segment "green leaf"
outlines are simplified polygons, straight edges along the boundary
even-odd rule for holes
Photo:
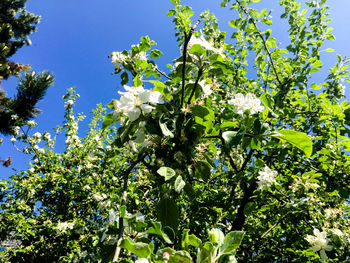
[[[267,93],[263,93],[260,97],[260,99],[265,106],[271,109],[273,108],[274,104],[273,98],[268,94]]]
[[[168,11],[167,14],[168,17],[174,16],[176,12],[176,11],[172,9]]]
[[[235,122],[225,122],[220,125],[220,129],[222,129],[232,127],[236,127],[237,125],[237,123]]]
[[[164,55],[163,54],[161,51],[154,49],[156,50],[152,50],[150,53],[150,58],[156,59]]]
[[[306,156],[306,157],[310,157],[312,153],[313,147],[312,142],[308,136],[304,133],[292,130],[281,130],[271,134],[271,136],[276,137],[281,140],[285,140],[299,149],[303,151]]]
[[[102,129],[104,129],[108,127],[109,126],[114,123],[114,112],[111,112],[104,116],[102,125]]]
[[[201,178],[205,180],[209,180],[210,178],[211,173],[211,169],[212,169],[209,163],[207,162],[201,161],[199,161],[194,164],[195,170],[195,174],[197,178]]]
[[[181,176],[180,175],[176,178],[175,183],[175,191],[179,193],[180,193],[182,189],[183,189],[186,184],[183,180]]]
[[[165,182],[166,181],[170,179],[176,175],[175,171],[171,168],[167,167],[162,167],[157,170],[157,173],[165,178]]]
[[[199,238],[192,234],[188,236],[188,241],[189,245],[199,248],[202,244],[202,242]]]
[[[201,118],[204,120],[209,121],[213,121],[215,117],[213,111],[208,108],[204,106],[199,105],[195,105],[195,106],[191,108],[191,111],[193,115]]]
[[[126,249],[137,256],[138,257],[143,258],[147,258],[152,252],[148,244],[147,243],[139,242],[135,242],[130,238],[126,238],[122,240],[119,246],[122,248]]]
[[[173,243],[172,240],[170,240],[169,236],[164,232],[163,232],[161,223],[159,222],[153,222],[152,225],[147,231],[148,234],[155,234],[162,237],[166,243],[172,244]]]
[[[198,55],[199,56],[204,55],[205,57],[206,53],[206,49],[200,45],[199,44],[196,44],[192,45],[192,46],[189,51],[190,54]]]
[[[321,68],[322,66],[322,62],[318,60],[317,60],[311,64],[311,66],[317,68]]]
[[[224,240],[224,234],[220,229],[214,228],[209,231],[209,238],[212,243],[217,243],[219,247],[220,246],[223,244]]]
[[[176,203],[173,199],[166,197],[162,198],[161,198],[156,207],[157,212],[159,220],[160,220],[163,226],[167,226],[172,228],[175,232],[176,233],[178,228],[179,222],[179,209]]]
[[[189,263],[193,260],[192,259],[190,255],[187,251],[181,250],[180,251],[176,251],[175,253],[171,255],[168,262],[171,263],[177,263],[181,262],[185,263]]]
[[[237,28],[237,24],[236,20],[231,20],[230,22],[229,20],[229,25],[234,28]]]
[[[129,81],[127,72],[123,72],[120,77],[121,77],[122,81],[121,80],[121,85],[124,85],[128,83],[128,81]]]
[[[236,249],[238,248],[241,243],[244,236],[244,232],[242,231],[232,231],[225,236],[222,246],[220,247],[220,251],[223,253],[228,253],[232,252]]]
[[[136,87],[142,86],[143,84],[141,79],[140,76],[135,76],[133,80],[133,86]]]
[[[229,150],[230,149],[234,146],[236,146],[239,144],[243,137],[246,131],[245,127],[243,126],[241,126],[239,131],[238,132],[234,131],[229,131],[223,132],[222,136],[226,144],[226,146]]]
[[[161,118],[160,117],[159,124],[159,125],[161,129],[164,136],[172,138],[174,137],[173,131],[169,130],[174,128],[174,121],[172,120],[164,120]]]
[[[334,49],[330,48],[325,49],[326,52],[334,52]]]

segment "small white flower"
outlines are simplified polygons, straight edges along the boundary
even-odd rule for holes
[[[37,132],[32,136],[34,142],[40,143],[40,142],[42,138],[42,137],[41,133]]]
[[[199,83],[202,88],[203,93],[203,97],[205,98],[212,94],[213,91],[210,84],[206,84],[206,82],[204,81],[200,81]]]
[[[341,96],[344,96],[345,95],[345,91],[346,87],[344,84],[340,84],[339,87],[339,92]]]
[[[51,140],[51,136],[50,133],[48,133],[46,132],[43,137],[45,137],[43,138],[47,141],[50,141]]]
[[[320,257],[325,260],[326,258],[327,260],[327,256],[325,252],[326,251],[330,251],[334,248],[330,245],[328,245],[327,232],[323,231],[324,232],[320,232],[317,228],[313,230],[314,236],[310,235],[307,235],[305,239],[309,242],[312,247],[313,252],[317,252],[320,251]]]
[[[68,108],[68,107],[73,105],[74,103],[74,101],[70,99],[71,100],[69,100],[66,102],[65,103],[64,108]]]
[[[17,120],[18,119],[18,115],[16,114],[12,115],[11,116],[12,121],[13,120]]]
[[[147,56],[145,51],[143,51],[135,55],[135,58],[138,59],[147,61]]]
[[[149,99],[149,103],[153,104],[154,105],[159,104],[163,104],[164,102],[162,98],[162,94],[160,92],[151,90],[150,93]]]
[[[258,185],[259,185],[258,189],[263,189],[271,186],[276,182],[275,178],[277,174],[277,171],[272,171],[269,167],[265,165],[264,169],[261,171],[259,171],[259,176],[257,177],[258,181]]]
[[[93,198],[98,202],[100,202],[107,198],[106,194],[102,193],[104,194],[100,194],[96,193],[93,195]]]
[[[89,185],[85,185],[83,188],[84,191],[88,191],[91,190],[90,186]]]
[[[235,112],[238,114],[243,115],[243,114],[246,110],[250,110],[250,114],[253,114],[264,111],[264,106],[261,105],[261,103],[260,99],[255,96],[254,94],[250,93],[246,94],[246,96],[240,93],[239,93],[234,96],[234,98],[228,101],[228,104],[234,105],[235,107]]]
[[[218,49],[216,48],[204,38],[203,34],[200,38],[194,36],[192,37],[191,38],[188,44],[187,49],[190,50],[193,45],[198,44],[205,48],[206,49],[218,54],[219,54],[223,57],[225,57],[225,55],[223,53],[223,49]]]
[[[31,120],[27,122],[27,125],[31,127],[34,127],[36,124],[36,122],[32,120]]]
[[[126,56],[120,52],[113,52],[111,55],[112,63],[115,67],[116,70],[119,71],[122,69],[122,64],[127,58],[127,56]]]
[[[62,232],[66,232],[68,228],[69,229],[73,229],[74,225],[74,223],[72,222],[59,222],[57,225],[57,230]]]
[[[13,137],[9,140],[12,142],[16,142],[17,141],[15,137]]]
[[[28,169],[29,174],[30,173],[34,173],[35,171],[36,170],[32,167]]]
[[[14,128],[13,126],[13,133],[15,136],[18,135],[20,128],[19,126],[15,126]]]

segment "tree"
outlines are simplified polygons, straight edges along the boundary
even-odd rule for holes
[[[72,90],[66,95],[66,123],[56,131],[66,131],[66,147],[65,153],[55,153],[52,145],[45,149],[38,145],[46,133],[32,135],[20,134],[16,137],[30,145],[23,150],[33,155],[32,168],[13,176],[11,181],[3,181],[1,209],[5,219],[0,228],[0,239],[13,238],[18,244],[4,251],[3,256],[9,261],[21,262],[51,260],[62,262],[199,262],[349,262],[349,167],[349,131],[348,127],[350,104],[343,99],[342,82],[349,81],[346,60],[340,56],[323,83],[314,83],[310,77],[321,69],[320,50],[325,39],[334,40],[327,27],[327,8],[324,1],[305,2],[310,12],[300,10],[301,5],[293,0],[281,0],[280,5],[285,8],[281,18],[288,19],[290,42],[286,47],[278,46],[269,29],[262,31],[258,27],[272,24],[267,10],[254,10],[250,5],[253,1],[222,1],[222,8],[229,4],[239,18],[229,22],[234,30],[231,40],[226,40],[225,32],[220,31],[217,19],[207,11],[194,24],[191,20],[193,14],[190,7],[180,5],[180,0],[171,0],[175,7],[167,13],[173,18],[181,54],[166,73],[158,68],[156,61],[163,53],[151,47],[156,43],[146,36],[129,50],[111,53],[111,59],[125,89],[118,100],[114,99],[107,106],[113,111],[103,116],[102,129],[98,129],[98,119],[102,119],[100,107],[84,140],[77,136],[78,125],[72,109],[76,96]],[[248,66],[247,55],[254,55],[254,66]],[[197,30],[202,25],[202,36]]]
[[[15,54],[19,48],[25,45],[30,45],[30,41],[28,35],[36,30],[36,26],[39,22],[40,17],[26,11],[24,8],[26,0],[5,0],[0,3],[0,80],[7,79],[12,76],[19,77],[19,73],[30,69],[30,65],[23,65],[9,60],[9,58]],[[35,74],[35,72],[27,72],[23,77],[19,79],[19,84],[17,88],[17,95],[12,99],[6,96],[5,92],[0,89],[0,133],[7,134],[14,134],[18,126],[22,126],[28,121],[38,114],[39,110],[35,106],[38,101],[42,99],[47,89],[53,82],[53,75],[46,72]]]

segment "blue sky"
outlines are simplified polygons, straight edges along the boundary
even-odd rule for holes
[[[172,19],[166,16],[167,11],[172,8],[171,0],[150,0],[146,1],[138,0],[131,1],[121,0],[76,0],[72,1],[64,0],[27,0],[27,10],[42,16],[37,32],[31,35],[32,45],[19,50],[13,58],[14,61],[26,64],[30,64],[35,71],[49,70],[56,75],[54,86],[50,87],[44,99],[38,105],[43,112],[36,118],[37,126],[31,130],[30,134],[46,131],[51,132],[53,128],[62,123],[64,110],[62,96],[69,87],[76,86],[76,90],[81,96],[76,105],[76,112],[84,112],[88,117],[84,123],[87,124],[90,116],[89,112],[99,103],[106,104],[113,98],[117,98],[117,91],[121,89],[119,77],[111,74],[114,69],[107,56],[114,51],[122,51],[139,42],[141,36],[147,35],[153,40],[157,42],[157,48],[165,54],[159,61],[160,68],[166,70],[166,64],[171,63],[173,59],[179,56],[179,49],[175,40]],[[329,0],[333,31],[336,37],[336,41],[326,43],[325,48],[332,48],[337,51],[330,54],[324,53],[323,60],[325,68],[329,68],[336,60],[336,53],[350,57],[349,43],[350,21],[348,11],[350,7],[350,0]],[[223,9],[219,7],[221,1],[205,0],[184,0],[181,4],[193,6],[195,14],[193,19],[197,20],[201,12],[208,9],[218,17],[221,30],[228,31],[228,37],[231,31],[227,23],[237,15],[228,8]],[[0,147],[0,160],[12,155],[13,163],[9,168],[0,167],[0,178],[7,178],[14,173],[13,168],[19,170],[28,168],[29,156],[17,152],[9,141],[10,137],[5,137],[4,142]],[[280,10],[276,4],[280,1],[263,0],[256,7],[273,9],[272,17],[279,22],[273,25],[273,36],[283,44],[288,40],[285,21],[278,20]],[[16,81],[11,79],[2,83],[3,87],[10,96],[15,93]],[[320,75],[320,81],[327,75],[327,71],[323,71]],[[84,126],[79,134],[84,135]],[[348,89],[345,94],[350,94]]]

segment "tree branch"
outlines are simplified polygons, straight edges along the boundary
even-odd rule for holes
[[[144,159],[144,156],[141,157],[135,161],[131,162],[129,167],[125,171],[121,173],[121,176],[123,176],[123,192],[122,197],[121,206],[126,205],[127,194],[128,190],[128,177],[131,172],[138,163]],[[124,229],[123,220],[123,219],[120,215],[119,219],[119,223],[118,238],[117,245],[113,259],[113,262],[117,262],[118,261],[121,249],[119,246],[119,242],[120,242],[123,236]]]
[[[262,41],[264,46],[264,48],[269,57],[271,65],[275,74],[277,80],[280,86],[282,85],[282,82],[281,82],[272,58],[271,53],[268,48],[265,40],[255,21],[249,14],[247,11],[241,4],[238,0],[236,0],[237,3],[241,9],[246,15],[249,19],[249,23],[250,21],[254,26],[257,31],[258,35]]]
[[[163,76],[169,80],[172,80],[172,78],[171,78],[163,72],[160,70],[159,70],[157,66],[155,66],[155,70]]]
[[[188,33],[184,32],[184,36],[185,38],[184,42],[183,55],[182,76],[182,87],[181,100],[180,109],[183,107],[185,90],[185,79],[187,55],[187,47],[190,40],[194,31],[197,27],[199,24],[201,20],[199,19],[192,27],[188,35],[186,34]]]
[[[189,98],[187,102],[187,104],[190,104],[192,98],[195,93],[196,88],[198,84],[200,77],[202,76],[203,70],[201,67],[198,72],[198,74],[193,88]]]

